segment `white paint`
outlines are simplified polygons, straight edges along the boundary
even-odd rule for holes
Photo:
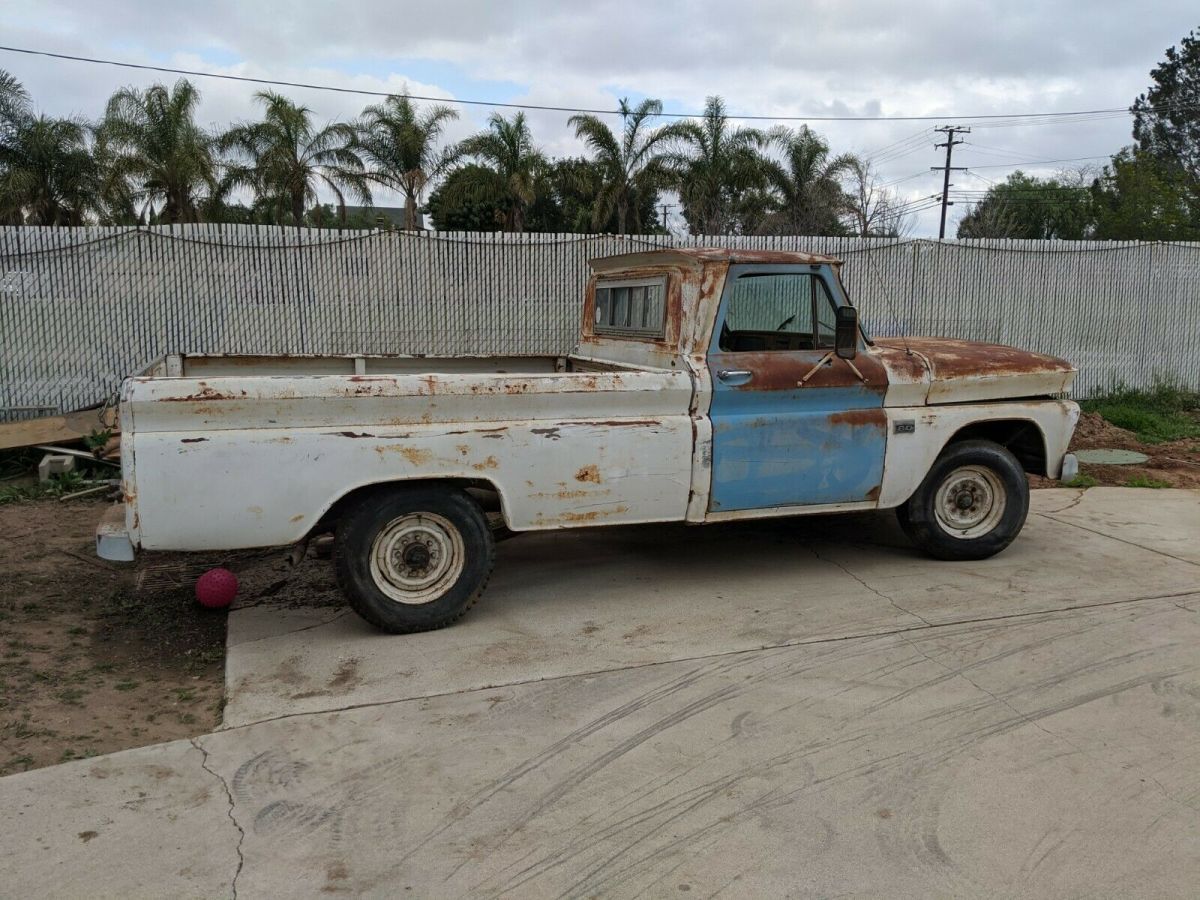
[[[888,408],[888,433],[884,472],[879,502],[879,508],[895,507],[905,502],[917,488],[933,463],[954,434],[968,425],[979,422],[1006,420],[1028,421],[1038,428],[1046,445],[1047,477],[1057,478],[1067,446],[1079,416],[1079,406],[1073,402],[1048,399],[903,408]],[[895,422],[915,420],[916,431],[910,434],[895,434]]]

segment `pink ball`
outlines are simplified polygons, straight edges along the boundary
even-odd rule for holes
[[[195,587],[195,593],[197,601],[206,608],[221,608],[228,607],[232,602],[237,592],[238,586],[237,576],[226,568],[214,568],[204,573],[197,581]]]

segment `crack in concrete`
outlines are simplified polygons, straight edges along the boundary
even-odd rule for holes
[[[833,565],[852,578],[869,591],[889,603],[896,609],[918,620],[931,627],[935,625],[922,616],[907,609],[900,605],[890,596],[880,591],[868,583],[841,563],[833,559],[824,557],[815,548],[808,548],[816,559]]]
[[[1033,512],[1044,515],[1052,513],[1059,513],[1067,511],[1076,507],[1082,502],[1086,493],[1086,489],[1075,489],[1078,491],[1077,496],[1064,507],[1047,510],[1037,510]]]
[[[257,638],[253,638],[229,645],[229,649],[242,647],[263,641],[292,636],[303,632],[320,628],[338,621],[349,612],[349,608],[343,608],[328,619],[289,631],[266,635]]]
[[[1190,590],[1169,594],[1113,600],[936,623],[929,623],[873,632],[809,639],[799,639],[741,649],[730,650],[687,657],[665,659],[616,667],[494,683],[454,690],[386,700],[371,701],[315,710],[293,712],[219,728],[213,734],[224,733],[288,719],[361,710],[526,685],[575,678],[587,678],[619,671],[627,671],[686,662],[697,662],[771,650],[898,636],[959,626],[1029,619],[1037,617],[1144,602],[1165,601],[1188,597],[1200,597],[1200,592]]]
[[[231,882],[231,895],[236,900],[238,896],[237,881],[244,867],[245,859],[242,849],[246,834],[244,829],[237,821],[234,815],[235,801],[230,788],[225,779],[208,764],[209,754],[197,738],[192,738],[189,742],[202,754],[201,767],[219,781],[222,786],[228,803],[227,816],[239,833],[239,837],[235,848],[238,860],[236,869]]]

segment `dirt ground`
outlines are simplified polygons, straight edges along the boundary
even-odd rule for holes
[[[280,551],[214,556],[147,555],[134,568],[108,563],[95,557],[93,531],[103,509],[103,502],[44,500],[0,505],[0,735],[0,775],[127,748],[197,735],[211,730],[220,722],[223,699],[226,613],[200,608],[193,596],[194,577],[214,565],[228,565],[241,581],[236,605],[250,605],[268,595],[306,602],[340,603],[329,563],[309,558],[293,569]]]
[[[1082,413],[1070,446],[1071,451],[1087,449],[1120,449],[1137,451],[1149,456],[1149,461],[1140,465],[1100,465],[1080,463],[1080,473],[1105,486],[1138,486],[1147,487],[1200,488],[1200,439],[1193,438],[1155,444],[1144,443],[1132,432],[1113,425],[1096,413]],[[1044,478],[1031,478],[1031,486],[1036,487],[1061,486]]]
[[[102,501],[46,499],[0,506],[0,775],[107,752],[206,733],[220,723],[223,698],[226,613],[201,609],[193,597],[194,578],[210,567],[226,564],[241,580],[236,606],[253,604],[265,598],[305,605],[341,603],[330,564],[311,555],[294,569],[280,550],[218,556],[144,554],[134,568],[107,563],[95,557],[92,532],[104,506]],[[1151,456],[1147,464],[1136,466],[1081,465],[1081,473],[1101,484],[1200,488],[1200,439],[1148,445],[1095,414],[1083,414],[1070,449],[1113,448],[1137,450]],[[1059,486],[1057,482],[1031,476],[1033,487]]]

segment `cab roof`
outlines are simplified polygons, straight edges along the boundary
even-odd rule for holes
[[[600,273],[650,266],[679,265],[698,267],[707,263],[737,264],[741,263],[814,265],[825,264],[840,266],[842,261],[832,256],[790,251],[684,247],[620,254],[590,259],[589,264],[594,271]]]

